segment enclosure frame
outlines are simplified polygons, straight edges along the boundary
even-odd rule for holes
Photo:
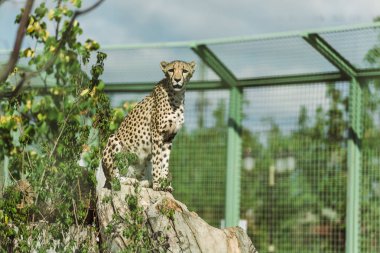
[[[331,45],[321,37],[320,33],[327,32],[336,32],[353,29],[363,29],[380,27],[380,22],[363,25],[325,29],[304,32],[282,33],[269,35],[234,38],[229,39],[151,44],[107,47],[106,49],[159,48],[187,46],[193,50],[207,66],[211,68],[220,79],[220,81],[194,81],[188,86],[188,90],[221,89],[229,89],[229,102],[227,166],[225,213],[225,226],[235,226],[239,224],[240,202],[240,189],[241,145],[242,141],[241,132],[242,88],[270,85],[305,84],[309,83],[346,81],[350,83],[349,116],[349,136],[347,146],[348,150],[347,155],[348,170],[347,191],[346,230],[346,253],[353,253],[360,252],[359,232],[360,228],[360,173],[362,168],[361,159],[361,132],[363,120],[361,111],[362,107],[362,94],[361,87],[368,79],[380,78],[380,68],[368,69],[357,69]],[[277,76],[260,78],[238,79],[234,74],[209,47],[210,45],[274,38],[282,38],[289,36],[300,36],[317,52],[339,70],[335,72]],[[151,90],[155,83],[108,83],[104,89],[108,92],[134,92],[138,91],[145,92]]]

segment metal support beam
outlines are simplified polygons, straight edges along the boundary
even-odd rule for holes
[[[241,124],[242,116],[242,90],[236,87],[230,88],[229,105],[228,134],[227,160],[226,187],[225,214],[225,223],[226,227],[236,226],[239,225],[240,215],[240,178],[241,162],[242,152],[241,147],[242,143],[241,136],[242,128]]]
[[[236,86],[237,84],[237,79],[234,75],[210,49],[205,45],[198,45],[194,47],[192,47],[192,49],[203,61],[205,63],[216,73],[227,86],[232,87]]]
[[[380,70],[379,68],[376,68],[372,69],[365,69],[358,71],[358,79],[360,79],[362,81],[374,79],[376,78],[377,80],[380,76]]]
[[[350,79],[337,72],[335,73],[328,73],[310,74],[290,75],[284,76],[264,77],[260,78],[242,79],[238,81],[238,87],[252,87],[274,85],[304,84],[311,83],[326,82],[347,81]]]
[[[345,75],[349,77],[354,78],[358,75],[356,70],[348,60],[347,60],[341,55],[331,46],[318,34],[314,33],[311,33],[304,36],[303,35],[304,40],[305,40],[333,65],[341,72]]]
[[[348,168],[347,191],[346,230],[346,253],[360,253],[360,248],[359,235],[360,229],[360,180],[362,163],[361,162],[361,150],[362,128],[362,89],[359,82],[355,79],[352,79],[350,86],[349,107],[349,137],[347,149],[347,164]]]
[[[109,92],[149,92],[153,90],[155,83],[153,82],[140,82],[138,83],[106,83],[104,90],[104,91]],[[225,87],[221,81],[189,81],[191,82],[187,85],[186,90],[195,90],[216,89],[221,89],[225,88]]]
[[[243,79],[237,80],[237,86],[242,88],[245,87],[253,87],[271,85],[307,84],[310,83],[329,82],[348,81],[352,80],[350,78],[340,72],[323,72],[325,73],[305,74],[278,76],[274,76],[255,78]],[[117,83],[112,82],[106,83],[105,90],[107,92],[151,92],[155,84],[154,82],[122,83],[123,82]],[[188,85],[187,90],[221,89],[225,89],[229,87],[223,82],[219,80],[204,81],[199,80],[195,81],[191,81]],[[363,70],[358,70],[357,75],[357,79],[360,81],[365,81],[380,77],[380,69],[367,69]],[[40,88],[45,89],[45,87],[41,82],[40,84],[34,83],[31,88],[40,89]],[[47,87],[53,87],[53,83]]]

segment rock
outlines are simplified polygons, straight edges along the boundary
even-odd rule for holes
[[[178,201],[168,192],[155,191],[149,188],[138,188],[128,185],[121,185],[121,191],[116,191],[103,188],[98,191],[97,208],[97,212],[99,223],[102,246],[106,251],[117,252],[124,250],[128,250],[132,252],[150,251],[159,252],[248,252],[255,253],[257,252],[247,234],[240,227],[234,227],[223,229],[214,228],[201,219],[195,212],[190,212],[184,204]]]

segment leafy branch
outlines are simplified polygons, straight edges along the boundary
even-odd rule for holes
[[[101,4],[105,0],[98,0],[95,4],[85,9],[75,11],[66,29],[62,35],[54,54],[45,64],[43,67],[36,71],[25,73],[21,76],[21,78],[11,92],[0,93],[0,99],[7,98],[12,98],[18,96],[22,88],[31,78],[36,77],[39,73],[43,72],[52,67],[56,60],[58,56],[60,51],[63,47],[67,41],[70,36],[69,35],[74,25],[75,20],[80,16],[85,14],[93,10]],[[14,48],[10,59],[5,70],[0,79],[0,83],[4,82],[14,68],[17,62],[23,37],[24,37],[29,13],[33,3],[33,0],[29,0],[28,3],[31,2],[29,12],[24,11],[20,22],[18,34]]]

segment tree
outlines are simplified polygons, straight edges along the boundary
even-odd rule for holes
[[[94,173],[100,159],[102,149],[108,136],[111,122],[118,120],[110,108],[109,100],[103,91],[104,85],[100,78],[103,71],[106,55],[98,50],[100,45],[91,39],[81,42],[77,38],[82,32],[77,17],[90,11],[101,3],[101,1],[86,9],[80,9],[81,1],[57,1],[56,7],[49,10],[43,2],[30,13],[25,9],[15,18],[28,38],[35,41],[36,47],[21,50],[21,57],[28,59],[29,69],[24,69],[12,66],[18,61],[12,58],[1,73],[6,77],[0,83],[1,92],[0,109],[0,131],[2,135],[0,156],[9,158],[8,170],[12,180],[11,185],[3,191],[3,196],[0,200],[0,250],[28,252],[32,249],[45,250],[53,246],[48,242],[44,245],[37,245],[39,231],[43,230],[37,226],[33,230],[31,225],[40,220],[50,223],[46,233],[52,236],[51,240],[57,240],[56,250],[85,249],[90,247],[90,237],[81,241],[73,234],[69,235],[72,227],[81,228],[88,223],[93,223],[91,210],[93,201],[94,187],[96,181]],[[81,69],[88,64],[91,56],[96,58],[89,76]],[[42,88],[27,86],[29,79],[43,84]],[[55,27],[55,34],[50,35],[47,29],[48,24]],[[63,240],[62,235],[74,240],[68,243]],[[77,163],[82,158],[85,162],[84,168]],[[12,73],[7,72],[11,66]],[[26,19],[26,25],[22,22]]]

